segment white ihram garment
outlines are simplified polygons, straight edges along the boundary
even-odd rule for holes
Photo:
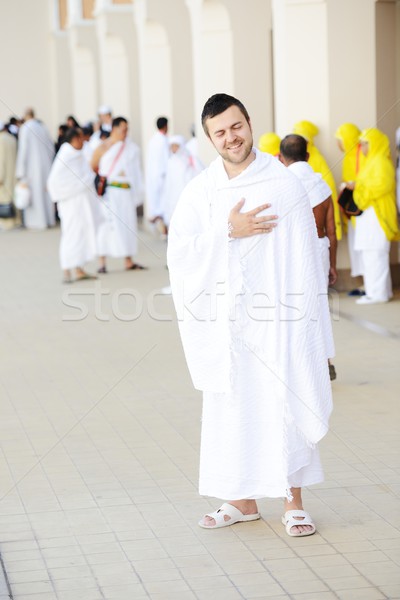
[[[99,174],[107,176],[109,183],[115,182],[128,183],[131,187],[127,189],[120,188],[107,185],[106,193],[101,199],[104,221],[99,230],[98,239],[99,252],[100,256],[119,257],[130,257],[136,255],[138,246],[137,239],[137,206],[142,203],[143,189],[143,182],[140,159],[140,152],[138,146],[127,138],[123,151],[110,174],[110,170],[123,142],[117,142],[101,157],[99,167]]]
[[[355,232],[355,249],[361,252],[362,256],[364,285],[366,296],[377,302],[387,302],[393,295],[389,261],[390,243],[387,239],[374,210],[373,205],[357,217]]]
[[[204,392],[199,493],[226,499],[290,496],[289,488],[315,483],[323,479],[316,443],[326,434],[332,406],[330,381],[326,361],[326,341],[331,327],[325,292],[325,283],[320,261],[315,223],[308,199],[298,179],[276,159],[253,148],[256,158],[239,176],[229,180],[220,157],[189,183],[183,192],[171,220],[168,245],[168,265],[183,347],[194,386]],[[229,241],[227,227],[229,211],[243,197],[247,200],[242,211],[248,211],[264,202],[273,204],[265,213],[279,214],[279,224],[273,233]]]
[[[181,147],[177,152],[171,154],[168,160],[166,176],[162,197],[162,214],[164,222],[168,227],[180,195],[188,182],[196,176],[203,168],[195,157],[191,156],[185,148]]]
[[[78,150],[68,143],[64,143],[57,154],[51,169],[47,182],[48,191],[53,202],[57,202],[58,212],[61,223],[61,236],[59,253],[61,268],[66,269],[81,267],[86,263],[94,259],[97,254],[96,233],[101,221],[101,216],[98,198],[94,188],[94,175],[83,154],[82,150]]]
[[[146,181],[147,215],[149,219],[162,215],[162,197],[166,174],[169,155],[169,145],[167,136],[157,131],[150,140],[148,145],[145,177]]]
[[[21,126],[19,132],[16,177],[28,183],[31,193],[31,202],[29,207],[24,210],[23,214],[24,224],[27,228],[36,229],[44,229],[55,224],[55,213],[53,204],[46,189],[46,184],[54,157],[54,145],[44,125],[35,119],[30,119]]]
[[[319,205],[330,197],[332,193],[331,189],[323,179],[321,173],[315,173],[310,165],[304,161],[298,161],[288,166],[289,170],[295,174],[300,180],[307,194],[312,209]],[[329,248],[330,250],[330,239],[326,236],[322,238],[318,238],[318,243],[320,254],[322,267],[327,289],[329,285],[330,257]],[[327,358],[333,358],[335,353],[334,346],[330,344],[332,338],[330,334],[326,343],[328,349],[327,354]]]

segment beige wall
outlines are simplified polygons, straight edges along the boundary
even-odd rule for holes
[[[400,0],[136,0],[131,3],[114,3],[110,0],[96,0],[93,19],[82,19],[81,0],[68,0],[68,17],[65,31],[60,32],[55,24],[54,10],[59,0],[11,0],[3,2],[0,24],[0,50],[3,57],[0,102],[0,119],[6,119],[13,113],[19,115],[31,104],[55,137],[58,125],[70,112],[82,121],[95,118],[99,103],[111,104],[114,114],[124,114],[130,119],[132,135],[141,146],[143,157],[157,117],[164,114],[170,118],[171,130],[189,137],[190,124],[195,123],[199,137],[202,159],[207,165],[216,155],[201,129],[200,116],[205,100],[212,94],[223,91],[239,97],[248,108],[252,119],[255,142],[264,131],[274,130],[281,135],[288,133],[297,120],[306,119],[315,122],[321,131],[315,142],[326,157],[339,184],[342,157],[333,138],[337,127],[348,120],[362,128],[377,124],[392,140],[400,119]],[[345,242],[339,246],[339,267],[349,266]]]
[[[7,119],[14,114],[20,116],[26,107],[31,106],[36,109],[38,117],[43,120],[53,134],[56,125],[53,105],[54,93],[51,80],[52,64],[52,50],[50,34],[51,24],[51,7],[48,0],[36,0],[32,2],[24,0],[1,1],[0,36],[0,47],[2,60],[1,67],[0,119]]]

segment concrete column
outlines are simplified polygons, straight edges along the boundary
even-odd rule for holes
[[[95,11],[95,18],[100,66],[100,102],[111,105],[114,116],[125,116],[130,121],[130,133],[135,142],[140,142],[141,134],[140,101],[138,70],[138,58],[137,37],[132,16],[133,9],[131,4],[119,5],[112,4],[109,0],[98,0]]]
[[[214,159],[216,155],[209,142],[202,133],[200,118],[202,109],[206,100],[215,93],[222,92],[234,95],[233,41],[228,9],[220,1],[208,0],[186,0],[186,4],[189,10],[191,26],[194,79],[194,108],[196,129],[199,133],[199,147],[202,160],[207,164]]]
[[[96,113],[99,100],[99,63],[96,31],[94,19],[83,19],[81,0],[69,0],[68,9],[68,36],[72,77],[72,84],[73,102],[69,108],[68,113],[72,113],[81,124],[96,118]]]

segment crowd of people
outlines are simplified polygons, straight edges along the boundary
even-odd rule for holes
[[[113,117],[111,107],[103,105],[98,108],[98,121],[81,126],[72,114],[59,126],[57,139],[54,143],[45,126],[35,115],[33,109],[27,109],[21,122],[5,124],[0,123],[0,159],[2,166],[0,186],[0,228],[10,228],[21,225],[29,229],[44,229],[60,222],[61,234],[59,257],[65,283],[97,277],[85,271],[84,265],[98,257],[98,273],[107,273],[106,257],[123,258],[125,270],[142,270],[146,268],[133,259],[138,250],[137,236],[138,218],[146,193],[148,201],[149,221],[166,237],[169,221],[179,196],[186,183],[204,168],[195,153],[197,149],[193,132],[189,143],[180,135],[168,136],[168,119],[164,117],[157,118],[155,134],[150,141],[146,161],[146,178],[143,172],[140,147],[130,138],[128,120],[123,117]]]
[[[300,121],[294,125],[290,138],[297,136],[306,142],[306,153],[303,152],[302,167],[297,164],[295,168],[305,184],[312,171],[319,174],[327,185],[326,192],[330,191],[329,203],[332,207],[326,225],[326,235],[318,235],[326,240],[323,243],[329,248],[329,284],[333,285],[336,278],[336,246],[345,231],[347,237],[352,277],[363,276],[363,287],[351,290],[349,294],[357,297],[356,304],[385,303],[393,296],[390,269],[390,250],[391,242],[400,240],[398,217],[400,209],[400,182],[398,178],[396,187],[396,174],[391,157],[389,138],[375,126],[361,131],[354,123],[345,123],[338,127],[335,136],[339,149],[343,153],[342,168],[342,179],[338,194],[332,173],[324,157],[313,141],[319,132],[317,126],[310,121]],[[286,164],[285,155],[285,144],[275,132],[268,132],[260,137],[258,144],[260,150],[272,154]],[[398,129],[396,142],[400,156],[400,128]],[[400,174],[399,157],[397,157],[397,174]],[[310,185],[315,191],[319,188],[315,183]]]
[[[167,237],[169,224],[179,196],[189,181],[205,168],[198,157],[197,139],[193,130],[189,142],[182,135],[170,135],[168,117],[158,117],[154,134],[149,141],[144,173],[140,148],[129,136],[129,124],[124,117],[113,118],[111,106],[103,105],[98,108],[97,120],[81,125],[72,114],[59,127],[57,141],[53,141],[44,124],[36,117],[33,109],[27,109],[22,120],[12,116],[7,124],[0,121],[0,230],[22,225],[29,229],[41,229],[53,226],[59,219],[61,226],[60,260],[65,282],[71,282],[74,269],[76,279],[92,277],[84,271],[84,264],[98,257],[98,273],[107,273],[106,257],[122,258],[126,270],[140,270],[145,268],[134,260],[137,250],[137,214],[146,199],[147,218],[163,236]],[[336,130],[335,138],[343,155],[342,178],[338,193],[331,170],[315,143],[319,128],[310,121],[299,121],[283,140],[274,132],[265,132],[258,141],[258,150],[275,156],[298,176],[310,197],[316,221],[328,284],[334,285],[336,278],[336,247],[344,232],[347,236],[352,277],[363,276],[364,286],[351,291],[359,304],[386,302],[392,297],[389,257],[390,243],[399,239],[398,218],[399,201],[396,208],[396,179],[387,136],[377,128],[361,130],[353,123],[345,123]],[[108,181],[104,196],[98,196],[95,189],[95,175]],[[345,196],[352,201],[352,211],[344,201]],[[400,127],[396,141],[400,144]]]

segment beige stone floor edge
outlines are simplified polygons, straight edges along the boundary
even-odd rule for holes
[[[171,297],[158,294],[168,283],[164,242],[145,230],[140,232],[138,261],[150,267],[148,271],[125,272],[121,261],[111,259],[109,273],[96,280],[63,285],[58,264],[59,229],[36,232],[21,230],[0,233],[1,331],[0,372],[0,551],[15,600],[228,600],[240,599],[345,600],[400,599],[399,415],[400,293],[387,305],[358,306],[345,294],[332,294],[331,302],[337,354],[334,361],[339,378],[333,383],[334,407],[329,433],[320,445],[326,479],[323,483],[304,491],[305,506],[317,524],[318,533],[308,538],[288,538],[281,523],[282,501],[267,499],[259,503],[262,520],[214,531],[206,531],[196,525],[201,515],[218,507],[218,499],[199,497],[197,490],[201,395],[193,389],[183,357]],[[9,598],[6,587],[0,584],[0,600]],[[87,270],[96,272],[95,262]]]

